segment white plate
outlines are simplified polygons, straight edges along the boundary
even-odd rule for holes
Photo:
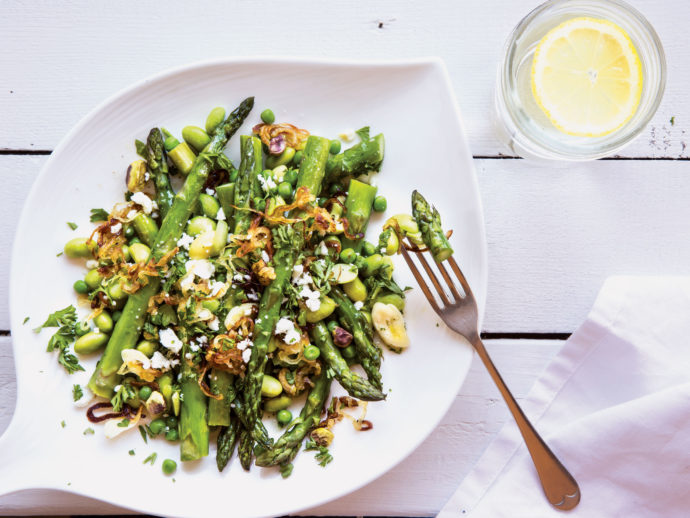
[[[235,458],[221,475],[216,469],[213,449],[208,459],[180,467],[173,479],[160,473],[163,458],[180,458],[176,447],[160,439],[144,444],[137,430],[113,440],[105,440],[101,426],[95,424],[96,435],[82,435],[89,425],[82,409],[75,409],[71,400],[71,384],[84,381],[85,376],[69,376],[45,350],[50,331],[35,335],[31,330],[51,312],[76,301],[71,285],[84,274],[83,265],[55,255],[69,238],[90,233],[89,208],[109,208],[122,197],[125,167],[135,158],[133,138],[143,139],[153,125],[163,125],[177,135],[185,124],[202,125],[210,108],[219,105],[232,109],[244,96],[255,95],[255,109],[240,132],[249,133],[264,108],[271,107],[279,121],[288,121],[331,139],[344,130],[370,125],[373,132],[386,134],[386,159],[376,182],[390,204],[385,216],[374,219],[369,233],[376,236],[385,217],[410,210],[410,192],[416,187],[440,208],[446,227],[454,229],[452,245],[484,311],[487,269],[482,213],[471,157],[444,64],[438,59],[382,63],[353,63],[261,58],[219,61],[192,65],[153,77],[118,94],[89,114],[64,139],[46,163],[25,204],[13,250],[10,301],[18,399],[15,415],[0,443],[0,494],[27,488],[50,488],[74,492],[146,513],[171,516],[227,515],[242,516],[276,516],[308,508],[344,495],[374,480],[410,454],[431,432],[449,408],[469,369],[472,350],[442,325],[417,288],[409,294],[406,313],[412,345],[402,356],[387,353],[383,365],[384,388],[391,389],[387,401],[369,405],[368,418],[375,424],[372,431],[356,433],[347,421],[338,425],[331,451],[335,460],[325,468],[318,466],[311,451],[298,454],[292,476],[284,481],[277,470],[253,467],[249,474],[243,472]],[[398,257],[395,276],[402,286],[415,286],[412,276]],[[143,458],[155,451],[159,454],[155,466],[142,465]],[[239,138],[233,139],[226,152],[236,160]],[[67,220],[80,224],[76,231],[69,230]]]

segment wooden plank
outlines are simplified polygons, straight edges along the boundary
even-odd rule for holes
[[[604,279],[611,274],[684,274],[689,272],[690,240],[678,236],[690,236],[690,184],[687,180],[690,164],[678,161],[600,161],[554,169],[546,168],[521,160],[475,160],[485,212],[489,256],[489,289],[484,331],[538,333],[573,332],[586,316]],[[46,156],[0,156],[0,178],[6,188],[0,198],[0,292],[7,293],[11,242],[24,199]],[[0,301],[0,329],[9,329],[8,302],[5,296]]]
[[[422,445],[394,469],[363,489],[329,504],[305,511],[305,515],[378,516],[408,515],[415,516],[436,514],[477,460],[485,448],[509,416],[508,411],[480,361],[475,357],[468,376],[451,408],[438,427]],[[524,398],[539,374],[563,345],[562,341],[508,340],[489,340],[486,345],[496,364],[518,400]],[[92,500],[63,493],[33,490],[0,497],[0,515],[21,514],[120,514],[124,510]],[[11,360],[10,337],[0,337],[0,434],[6,428],[14,399],[13,379],[5,367]]]
[[[242,55],[314,56],[324,58],[402,59],[437,54],[446,61],[464,117],[473,153],[483,156],[509,152],[495,140],[490,121],[495,73],[505,39],[516,23],[538,3],[533,0],[494,0],[489,9],[485,1],[441,2],[430,8],[427,3],[384,0],[363,3],[352,0],[330,3],[313,0],[302,2],[298,10],[290,3],[275,0],[264,2],[259,10],[253,2],[190,2],[174,0],[164,3],[130,0],[114,3],[101,3],[67,0],[57,6],[14,1],[0,2],[0,32],[3,36],[3,51],[0,55],[0,113],[4,114],[0,132],[0,149],[52,149],[77,121],[108,96],[155,73],[203,59]],[[685,156],[685,134],[690,122],[690,100],[685,94],[690,75],[685,47],[686,27],[677,20],[690,20],[690,3],[674,2],[673,6],[653,0],[631,0],[654,24],[664,43],[669,65],[666,99],[649,128],[623,153],[627,156]],[[672,127],[668,121],[673,115],[676,122]]]

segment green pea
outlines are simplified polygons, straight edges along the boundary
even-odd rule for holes
[[[253,201],[253,205],[255,209],[259,211],[263,211],[265,209],[266,205],[266,200],[262,198],[256,197]]]
[[[374,200],[373,207],[374,211],[379,212],[383,212],[386,210],[387,206],[387,201],[385,197],[381,195],[377,195]]]
[[[329,153],[333,155],[337,155],[341,150],[341,142],[338,140],[331,140],[330,144]]]
[[[267,108],[268,109],[266,109],[262,111],[260,116],[262,121],[266,124],[273,124],[275,121],[275,116],[272,110]]]
[[[177,468],[177,465],[175,461],[171,459],[165,459],[162,464],[162,470],[164,474],[169,475],[170,475],[174,474]]]
[[[377,253],[365,258],[364,264],[362,269],[360,269],[361,274],[365,277],[371,276],[379,270],[384,264],[383,256]]]
[[[203,214],[208,217],[215,219],[217,215],[220,208],[219,201],[214,197],[210,195],[202,192],[199,196],[199,200]]]
[[[102,348],[107,343],[109,336],[103,333],[94,331],[90,331],[77,339],[74,345],[74,351],[79,354],[90,354],[95,352]]]
[[[106,311],[102,311],[93,319],[96,326],[102,333],[109,333],[113,328],[113,321],[110,315]]]
[[[317,200],[318,204],[320,207],[324,207],[329,198],[326,197],[319,197]]]
[[[136,349],[148,357],[151,358],[156,350],[158,349],[158,344],[155,342],[147,340],[142,340],[137,344]]]
[[[212,134],[218,125],[219,125],[224,121],[226,110],[222,107],[214,107],[211,111],[207,117],[205,124],[205,130],[208,135]]]
[[[94,242],[86,238],[73,238],[66,243],[64,247],[64,254],[71,258],[82,258],[91,257],[94,250],[95,250],[96,246]]]
[[[182,137],[195,151],[200,152],[210,143],[211,139],[207,133],[202,128],[195,126],[185,126],[182,131]]]
[[[86,321],[80,321],[76,324],[75,328],[75,332],[78,336],[82,336],[86,334],[91,331],[90,324]]]
[[[305,359],[310,361],[315,360],[320,356],[320,351],[317,346],[310,345],[306,347],[305,346],[303,353]]]
[[[135,233],[134,227],[131,225],[126,225],[124,229],[124,236],[128,239],[134,237]]]
[[[151,249],[146,245],[142,243],[136,243],[129,246],[131,256],[134,262],[139,263],[146,263],[151,257]]]
[[[148,400],[148,399],[151,395],[153,391],[151,387],[144,385],[139,389],[139,393],[138,394],[140,399],[144,401]]]
[[[347,296],[354,302],[362,302],[366,300],[367,296],[367,289],[363,282],[357,277],[352,281],[343,285],[343,288]]]
[[[282,385],[279,380],[272,376],[264,374],[263,378],[261,391],[262,397],[272,398],[277,396],[281,394],[283,390]]]
[[[130,246],[133,244],[142,243],[142,242],[138,237],[134,237],[129,240],[129,244]]]
[[[123,255],[126,262],[130,262],[131,260],[131,254],[128,245],[123,245],[122,248]]]
[[[288,182],[281,182],[278,186],[278,194],[285,199],[289,199],[291,198],[293,193],[293,189],[292,185]]]
[[[338,322],[335,320],[331,320],[327,323],[327,327],[329,331],[329,332],[333,333],[336,327],[338,327]]]
[[[211,219],[205,216],[195,216],[188,221],[186,232],[190,237],[195,237],[201,234],[211,231],[215,231],[216,227],[216,223]]]
[[[160,418],[156,418],[149,424],[149,428],[151,432],[153,435],[157,435],[161,433],[165,428],[165,422],[164,420]]]
[[[113,322],[117,322],[119,320],[122,315],[122,311],[118,310],[117,310],[113,312],[112,315]]]
[[[210,299],[202,301],[202,305],[203,307],[214,313],[218,310],[220,306],[220,302],[216,299]]]
[[[311,323],[315,323],[320,321],[330,316],[338,305],[330,297],[325,296],[322,297],[319,309],[315,311],[307,310],[306,313],[306,318],[307,322]]]
[[[283,179],[284,181],[289,183],[291,186],[295,186],[297,181],[298,175],[298,171],[294,169],[289,169],[285,174]]]
[[[178,418],[174,416],[168,416],[166,419],[166,426],[169,428],[174,429],[172,428],[177,429],[179,422]]]
[[[344,359],[351,359],[355,358],[356,352],[356,351],[353,345],[350,345],[342,350],[341,353]]]
[[[174,428],[172,429],[168,429],[165,434],[165,439],[169,441],[174,442],[179,440],[179,434],[178,429]]]
[[[106,290],[108,294],[112,299],[116,301],[123,300],[127,295],[122,288],[120,281],[116,279],[109,284]]]
[[[284,426],[288,424],[292,421],[292,414],[289,410],[285,409],[281,409],[283,410],[278,411],[276,415],[276,419],[279,425]]]
[[[293,162],[296,166],[300,165],[303,159],[303,151],[301,150],[297,150],[293,158]]]
[[[341,184],[336,182],[336,183],[331,184],[329,187],[329,193],[331,196],[335,196],[336,194],[344,192],[344,188]]]
[[[366,241],[362,244],[362,254],[366,257],[370,256],[376,253],[376,246],[370,242]]]
[[[89,289],[95,289],[99,287],[103,279],[103,275],[96,269],[92,269],[85,275],[84,280],[87,285]]]
[[[350,264],[354,262],[356,257],[356,252],[351,248],[346,248],[340,252],[340,259],[345,263]]]
[[[283,151],[280,155],[270,155],[266,160],[266,164],[268,168],[274,169],[279,166],[286,165],[291,162],[295,154],[295,149],[288,146]]]
[[[404,299],[400,296],[392,293],[389,293],[384,295],[378,296],[374,301],[375,303],[378,302],[385,304],[391,304],[395,306],[401,313],[404,309],[405,305]]]
[[[81,294],[85,294],[89,291],[89,287],[85,281],[80,279],[76,281],[73,285],[74,290],[78,293]]]
[[[264,410],[269,413],[275,413],[290,406],[292,402],[292,398],[284,394],[280,396],[275,398],[265,400],[263,404]]]

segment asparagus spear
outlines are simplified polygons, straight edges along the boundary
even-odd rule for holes
[[[351,176],[355,177],[373,171],[378,171],[384,158],[384,153],[385,143],[383,134],[379,134],[372,138],[369,138],[369,128],[363,128],[357,132],[363,140],[360,143],[333,157],[329,163],[329,167],[327,175],[327,183],[333,183],[347,176]]]
[[[363,235],[366,230],[371,214],[374,200],[377,192],[377,188],[354,179],[352,179],[349,184],[348,194],[345,203],[345,215],[349,223],[349,233],[354,234],[362,234],[362,238],[353,240],[349,239],[343,239],[342,248],[352,248],[357,252],[360,250],[363,242]]]
[[[239,419],[235,416],[231,416],[228,425],[221,428],[217,440],[217,447],[216,462],[219,471],[222,471],[228,463],[234,449],[239,431],[241,427]]]
[[[225,371],[213,369],[210,376],[210,387],[213,393],[222,395],[223,399],[210,399],[208,407],[208,422],[209,426],[229,426],[231,419],[231,406],[236,397],[236,393],[233,375]]]
[[[181,442],[180,447],[180,457],[182,461],[189,461],[196,460],[208,455],[209,447],[209,429],[207,421],[207,398],[199,386],[198,381],[199,373],[183,359],[181,370],[182,379],[181,386],[182,402],[180,411],[179,432]],[[182,350],[183,353],[189,352],[189,346],[185,345]]]
[[[253,455],[254,441],[250,432],[243,428],[240,432],[239,438],[238,455],[241,465],[245,471],[249,471]]]
[[[367,323],[351,301],[339,288],[335,288],[328,294],[338,305],[337,309],[340,319],[349,329],[353,336],[354,346],[362,366],[368,377],[369,382],[380,390],[382,386],[380,369],[381,357],[381,350],[373,344],[373,335]]]
[[[291,278],[297,251],[302,249],[302,224],[295,224],[295,228],[289,225],[282,226],[276,229],[273,235],[273,244],[275,251],[273,259],[276,277],[264,291],[261,298],[254,334],[254,342],[244,384],[244,399],[247,424],[260,421],[260,413],[261,389],[267,357],[268,345],[278,319],[286,285]],[[329,153],[330,140],[321,137],[309,136],[304,151],[304,156],[298,175],[297,188],[305,187],[312,193],[318,193],[325,174],[325,168]]]
[[[146,149],[146,159],[149,169],[153,175],[155,186],[156,184],[156,200],[162,220],[165,218],[172,204],[174,195],[168,174],[168,169],[167,158],[164,151],[164,141],[161,133],[158,128],[153,128],[148,135]]]
[[[216,187],[216,192],[222,209],[230,228],[234,228],[234,224],[232,224],[231,220],[234,214],[234,201],[235,183],[228,183]]]
[[[452,254],[453,250],[444,233],[442,227],[440,215],[435,207],[432,208],[424,197],[415,189],[412,194],[412,212],[421,232],[424,243],[428,246],[436,262],[441,262],[449,258]]]
[[[250,208],[250,202],[254,196],[259,194],[258,180],[257,179],[259,174],[262,170],[262,147],[261,140],[255,137],[242,135],[240,138],[241,146],[241,160],[234,192],[235,205],[238,209],[234,215],[235,221],[234,234],[245,234],[248,230],[250,226],[252,218],[252,213],[248,210],[241,210]]]
[[[385,399],[385,395],[366,380],[362,378],[350,370],[346,362],[342,357],[339,351],[335,346],[325,323],[321,321],[314,326],[311,332],[312,339],[321,352],[321,356],[332,370],[337,381],[347,390],[348,394],[356,398],[367,401],[376,401]]]
[[[253,96],[244,100],[215,131],[208,148],[198,156],[181,190],[175,195],[171,209],[163,221],[152,248],[152,255],[156,261],[174,248],[191,213],[211,169],[213,155],[221,153],[227,142],[240,126],[253,107]],[[146,310],[150,297],[157,293],[160,283],[160,277],[149,277],[147,285],[129,297],[121,316],[116,324],[103,355],[89,383],[89,388],[98,396],[109,398],[113,396],[113,388],[119,383],[120,377],[117,372],[122,362],[121,351],[135,346],[147,315]]]
[[[290,463],[297,454],[304,439],[309,432],[319,424],[322,412],[330,391],[331,378],[325,368],[321,375],[314,380],[314,385],[310,391],[297,423],[277,440],[273,448],[257,452],[256,465],[265,467]]]
[[[273,443],[263,422],[261,419],[257,419],[252,430],[252,436],[257,443],[262,446],[268,448],[272,447]],[[235,399],[233,406],[234,414],[240,421],[244,428],[248,428],[248,422],[244,404],[242,398],[239,397]]]

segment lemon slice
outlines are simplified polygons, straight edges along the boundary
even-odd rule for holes
[[[584,17],[577,17],[560,24],[545,35],[536,48],[532,66],[532,90],[535,100],[556,128],[569,135],[595,137],[610,134],[625,124],[636,112],[641,96],[643,80],[641,63],[634,45],[625,31],[617,25],[607,20]]]

